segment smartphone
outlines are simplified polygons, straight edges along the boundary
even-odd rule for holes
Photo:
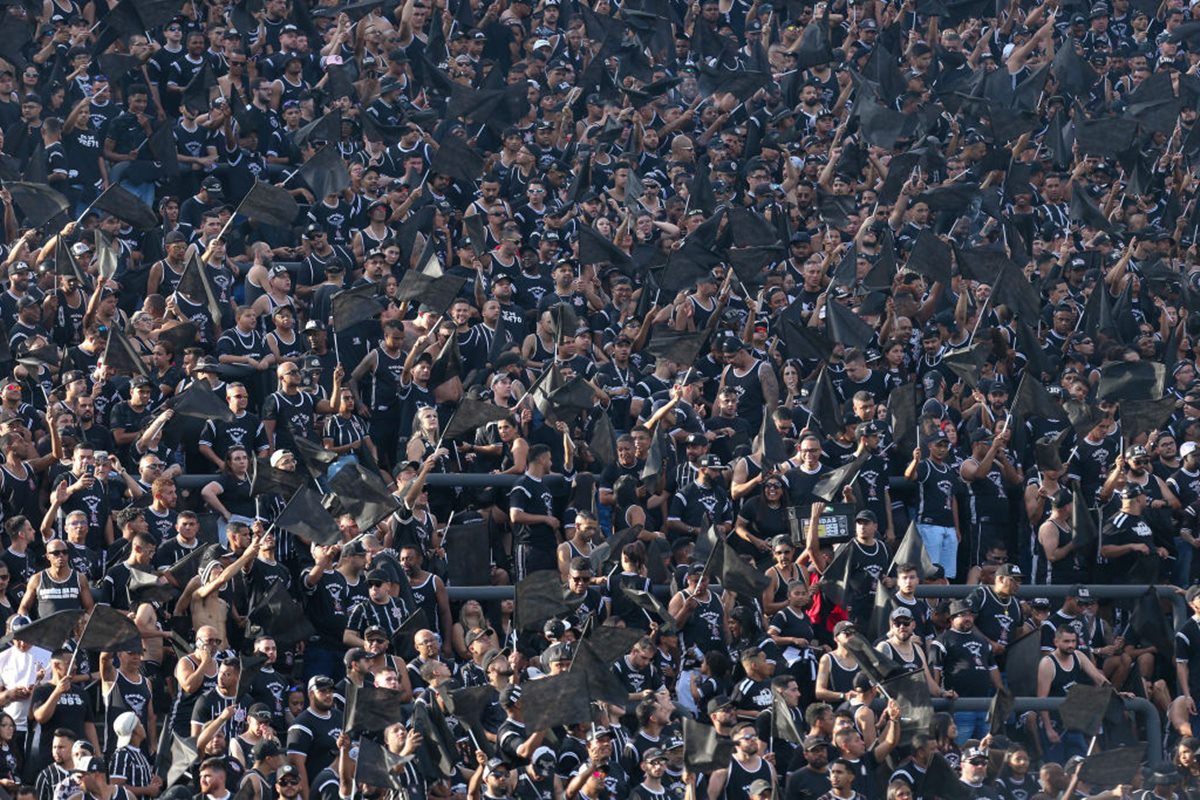
[[[95,467],[94,463],[88,463],[85,469],[85,477],[94,477],[95,471]]]

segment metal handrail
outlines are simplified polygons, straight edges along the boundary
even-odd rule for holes
[[[1121,698],[1126,711],[1144,718],[1145,729],[1152,732],[1148,738],[1146,760],[1149,764],[1157,764],[1163,761],[1162,737],[1152,733],[1162,730],[1160,714],[1157,707],[1145,698],[1135,697],[1133,698]],[[969,711],[974,712],[987,711],[991,703],[991,698],[958,698],[954,700],[932,698],[930,702],[934,711]],[[1035,711],[1055,711],[1067,698],[1015,697],[1013,707],[1014,712]],[[878,712],[884,710],[887,700],[880,698],[872,703],[872,709]]]

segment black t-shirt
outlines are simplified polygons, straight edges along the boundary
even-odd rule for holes
[[[288,755],[299,755],[306,756],[306,772],[311,786],[316,775],[335,761],[337,754],[337,739],[341,732],[341,714],[328,712],[324,715],[319,715],[310,708],[306,708],[295,720],[289,728],[287,734],[286,747]]]
[[[31,732],[40,727],[40,731],[34,734],[36,743],[34,760],[40,763],[48,763],[50,759],[53,731],[59,728],[65,728],[76,732],[80,737],[84,737],[85,723],[93,722],[93,718],[90,702],[79,690],[73,688],[66,691],[55,704],[53,715],[44,725],[38,726],[30,714],[29,723]],[[54,690],[50,683],[41,683],[34,688],[31,698],[31,709],[36,709],[48,699]]]
[[[202,727],[220,716],[228,706],[236,704],[238,708],[227,722],[223,724],[222,729],[227,741],[232,740],[244,729],[246,721],[246,710],[250,704],[250,698],[246,696],[240,698],[232,697],[227,697],[219,692],[216,687],[205,692],[197,701],[192,709],[191,722],[198,723]]]
[[[336,649],[341,649],[343,636],[346,627],[348,611],[346,603],[349,593],[344,576],[335,570],[329,570],[322,575],[316,586],[311,587],[305,586],[307,596],[306,609],[313,624],[326,644]]]
[[[199,444],[210,447],[219,457],[224,458],[231,447],[243,447],[255,452],[268,447],[265,431],[259,417],[244,411],[243,414],[227,422],[216,420],[207,420],[199,437]]]
[[[91,488],[82,488],[67,499],[60,508],[59,517],[59,538],[65,538],[65,520],[67,515],[76,510],[82,511],[87,515],[88,529],[86,544],[90,547],[99,549],[104,546],[104,530],[110,514],[110,509],[107,491],[101,481],[95,481]],[[76,478],[72,473],[64,472],[55,483],[55,487],[64,482],[70,484],[75,482]]]
[[[527,765],[529,761],[518,755],[517,749],[529,735],[523,723],[507,718],[499,727],[497,734],[497,751],[499,756],[512,766],[518,767]]]
[[[996,669],[990,645],[974,631],[963,633],[950,629],[945,631],[937,646],[933,647],[930,654],[933,664],[942,670],[944,687],[953,690],[963,697],[989,697],[994,687],[991,678],[991,671]]]
[[[294,395],[288,395],[282,392],[276,392],[269,396],[264,405],[263,419],[276,421],[275,438],[275,449],[294,448],[295,438],[313,439],[313,425],[316,414],[315,410],[316,398],[308,392],[301,391]]]
[[[520,510],[531,515],[551,515],[553,511],[553,500],[551,492],[544,480],[525,474],[519,479],[510,492],[509,499],[510,508]],[[554,530],[547,525],[539,524],[519,526],[517,532],[517,542],[539,548],[552,549],[558,544]]]
[[[1189,672],[1188,676],[1189,692],[1194,696],[1200,696],[1200,620],[1192,615],[1175,635],[1175,656],[1177,664],[1186,664]]]

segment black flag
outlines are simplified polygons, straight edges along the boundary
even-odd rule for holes
[[[96,605],[88,620],[77,645],[78,649],[112,652],[141,649],[141,633],[129,616],[106,605]]]
[[[372,284],[366,283],[359,286],[337,292],[331,300],[331,308],[332,326],[335,331],[344,331],[358,324],[372,319],[381,313],[382,308],[377,298],[377,287]]]
[[[340,193],[351,185],[350,176],[345,163],[337,146],[332,143],[324,147],[300,167],[299,173],[316,198],[324,198],[332,194]]]
[[[442,436],[446,440],[452,440],[460,438],[469,433],[473,435],[474,431],[490,423],[511,417],[512,412],[490,402],[464,398],[446,426]]]
[[[696,722],[686,716],[682,719],[684,746],[684,762],[692,772],[707,772],[728,767],[733,753],[733,742],[731,738],[719,736],[715,728]]]
[[[92,207],[106,212],[141,231],[147,231],[156,228],[160,223],[152,209],[131,192],[118,183],[112,183],[103,193],[92,202]]]
[[[299,207],[287,190],[261,181],[256,181],[239,206],[237,211],[252,220],[260,223],[282,227],[289,227],[299,214]]]
[[[292,497],[277,519],[276,525],[305,541],[327,546],[339,542],[341,537],[337,523],[324,508],[321,503],[321,496],[313,490],[302,486]]]
[[[430,172],[441,174],[465,183],[473,183],[483,172],[485,162],[484,157],[468,144],[465,139],[456,135],[450,135],[443,139],[431,162]]]
[[[399,509],[399,501],[388,489],[378,474],[367,469],[360,464],[352,463],[344,466],[329,481],[330,489],[337,495],[342,512],[353,516],[360,530],[368,531]]]
[[[109,334],[104,351],[103,360],[106,365],[115,370],[131,373],[135,375],[146,375],[146,369],[140,357],[126,337],[120,331],[117,327],[113,326],[109,330]]]

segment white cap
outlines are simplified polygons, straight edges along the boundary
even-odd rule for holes
[[[536,50],[542,47],[551,47],[551,43],[545,38],[537,39],[533,44],[533,50]]]
[[[1193,441],[1187,441],[1180,446],[1179,451],[1179,456],[1184,457],[1196,451],[1200,445]]]
[[[273,467],[278,467],[285,458],[291,455],[291,452],[287,450],[277,450],[271,455],[269,463]]]
[[[1002,58],[1006,61],[1015,48],[1014,43],[1010,43],[1005,45],[1002,51]]]
[[[126,711],[119,715],[115,720],[113,724],[113,730],[117,737],[117,747],[123,747],[129,745],[131,741],[133,734],[139,723],[137,715],[131,711]]]

